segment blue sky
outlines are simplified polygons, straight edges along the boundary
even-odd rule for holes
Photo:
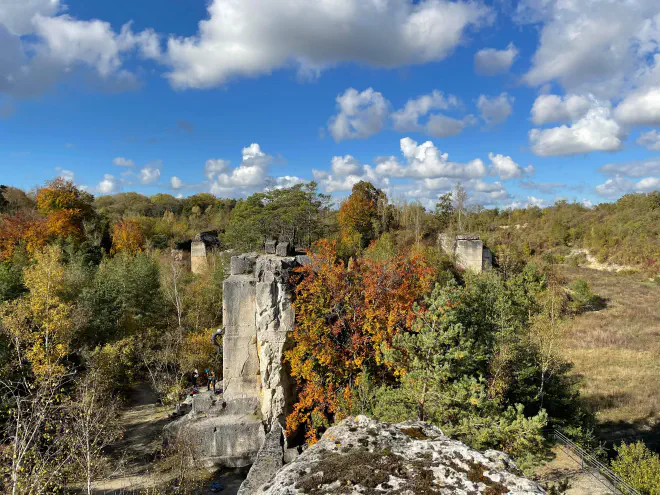
[[[0,0],[0,182],[28,189],[60,174],[98,195],[132,190],[147,194],[166,192],[184,196],[207,190],[221,196],[239,197],[267,188],[316,179],[322,190],[342,198],[358,180],[370,180],[397,199],[418,200],[428,206],[460,180],[475,203],[500,207],[550,204],[559,198],[591,204],[612,200],[628,192],[646,192],[660,188],[660,65],[660,3],[649,0],[543,0],[450,2],[443,0],[158,0],[95,2],[79,0]]]

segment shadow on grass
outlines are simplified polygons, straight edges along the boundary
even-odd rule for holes
[[[588,408],[592,411],[596,412],[615,408],[619,406],[620,404],[630,400],[631,396],[630,392],[618,391],[620,392],[605,394],[592,394],[582,399]]]
[[[618,445],[623,442],[628,443],[634,443],[641,440],[652,450],[660,453],[660,424],[649,425],[649,421],[643,420],[631,422],[621,421],[612,421],[600,423],[597,428],[597,435],[606,445],[609,451],[614,445]]]

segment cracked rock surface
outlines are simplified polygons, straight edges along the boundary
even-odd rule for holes
[[[460,442],[447,437],[438,429],[423,422],[408,422],[396,424],[381,423],[363,416],[347,419],[327,430],[319,442],[306,450],[295,460],[278,471],[270,481],[256,490],[255,494],[283,495],[306,494],[361,494],[374,495],[383,493],[404,495],[443,494],[470,495],[475,494],[544,494],[544,490],[537,484],[525,478],[507,455],[491,450],[481,453]]]

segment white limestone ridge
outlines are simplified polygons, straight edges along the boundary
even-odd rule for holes
[[[261,471],[260,463],[264,462],[267,470],[278,463],[269,455],[261,456],[252,469],[248,478],[241,488],[240,495],[353,494],[367,494],[394,493],[402,495],[435,494],[448,494],[459,495],[478,494],[503,495],[542,494],[546,492],[537,484],[525,478],[508,456],[493,450],[481,453],[445,436],[439,429],[422,422],[408,422],[396,424],[387,424],[361,416],[347,419],[327,430],[320,441],[306,450],[297,458],[277,471],[269,480],[258,486],[250,477]],[[268,477],[263,474],[259,478],[263,481]]]

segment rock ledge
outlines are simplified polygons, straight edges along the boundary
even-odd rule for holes
[[[544,494],[544,490],[537,484],[525,478],[507,455],[490,449],[483,454],[445,436],[439,429],[422,422],[408,422],[397,424],[381,423],[363,416],[347,419],[327,430],[319,442],[305,451],[294,461],[280,469],[271,481],[253,491],[254,494],[283,495],[308,494],[363,494],[374,495],[384,493],[406,495],[431,494],[486,494],[491,495],[514,494]]]

